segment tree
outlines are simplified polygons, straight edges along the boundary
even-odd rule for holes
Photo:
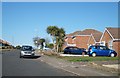
[[[54,50],[55,48],[55,44],[57,32],[59,28],[56,26],[48,26],[46,32],[47,30],[48,35],[49,33],[51,37],[54,45]]]
[[[43,38],[39,39],[38,43],[39,42],[41,46],[41,49],[43,49],[45,40],[46,39]]]
[[[40,44],[39,41],[40,37],[34,37],[33,39],[34,45],[38,48]]]
[[[64,42],[65,32],[63,28],[59,28],[59,29],[56,36],[56,40],[57,44],[56,42],[57,46],[57,52],[61,51],[62,49],[62,47]]]
[[[50,43],[50,39],[47,37],[46,36],[45,41],[46,45]]]
[[[47,43],[47,47],[53,49],[54,48],[54,44],[53,43],[49,43],[48,45]]]
[[[33,38],[34,45],[38,48],[40,45],[41,47],[39,48],[43,49],[45,40],[44,38],[36,37]]]
[[[49,26],[47,29],[47,33],[51,35],[52,37],[53,42],[54,46],[54,49],[57,49],[57,52],[61,51],[63,43],[64,43],[64,40],[65,32],[63,28],[59,28],[56,26]],[[54,37],[55,41],[53,39]],[[56,48],[55,45],[55,43],[56,44]],[[56,43],[55,42],[56,40]]]
[[[22,46],[18,45],[17,44],[16,49],[21,49],[21,47]]]

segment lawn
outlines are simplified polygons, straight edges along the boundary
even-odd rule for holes
[[[120,59],[117,57],[59,57],[59,58],[67,60],[71,62],[85,62],[98,61],[114,61]]]

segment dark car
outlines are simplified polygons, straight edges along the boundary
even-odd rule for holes
[[[113,50],[112,50],[105,46],[90,46],[88,50],[88,55],[91,56],[95,57],[96,56],[108,56],[113,57],[117,56],[117,53]]]
[[[64,54],[87,54],[86,50],[83,48],[73,47],[69,46],[71,47],[66,47],[64,50]]]

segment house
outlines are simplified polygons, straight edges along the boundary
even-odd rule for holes
[[[76,44],[74,44],[73,37],[75,35],[76,35],[82,31],[78,31],[68,34],[67,33],[64,40],[65,40],[63,47],[63,49],[68,46],[76,46]]]
[[[78,31],[80,32],[77,31],[78,32],[73,34],[72,32],[72,34],[68,34],[65,39],[65,43],[64,47],[71,46],[76,46],[76,47],[88,49],[88,44],[87,46],[88,42],[89,38],[90,38],[91,34],[97,33],[101,33],[101,32],[94,29],[86,29],[82,31]]]
[[[0,48],[1,50],[2,46],[10,46],[10,43],[4,40],[0,39]]]
[[[90,37],[89,38],[87,46],[88,44],[88,46],[95,45],[100,45],[100,39],[102,35],[102,33],[100,32],[98,33],[92,33]]]
[[[104,32],[100,40],[101,44],[102,45],[106,46],[111,49],[115,50],[118,54],[119,57],[120,53],[120,38],[119,31],[120,33],[120,28],[106,27],[108,28],[105,28]]]
[[[77,31],[70,34],[67,34],[65,38],[65,42],[66,41],[68,46],[72,46],[73,45],[74,46],[75,45],[73,40],[74,36],[79,34],[80,32],[81,34],[81,31]]]

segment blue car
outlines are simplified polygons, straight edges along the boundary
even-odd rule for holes
[[[81,54],[82,55],[83,54],[87,54],[86,50],[84,48],[80,48],[71,46],[67,47],[64,49],[64,54]]]
[[[113,57],[117,56],[117,53],[113,50],[112,50],[105,46],[90,46],[88,50],[88,55],[91,56],[95,57],[96,56],[108,56]]]

